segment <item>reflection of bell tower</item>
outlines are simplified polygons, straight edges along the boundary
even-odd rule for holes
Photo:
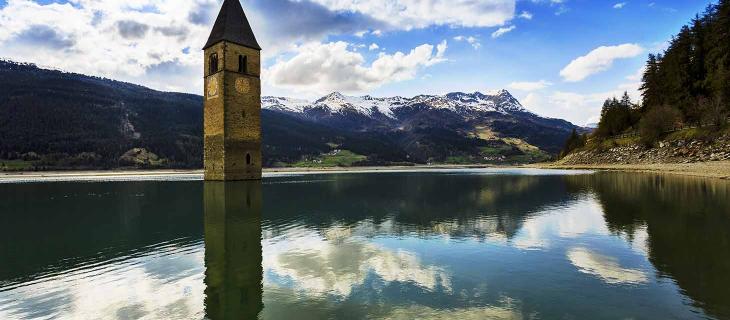
[[[224,319],[256,319],[263,308],[262,295],[262,283],[263,277],[261,235],[261,219],[262,197],[260,182],[236,182],[232,183],[206,182],[204,189],[205,254],[206,276],[205,303],[206,317],[213,320]]]
[[[242,8],[238,0],[225,0],[204,49],[205,62],[204,123],[204,156],[205,180],[222,181],[255,180],[261,179],[262,158],[261,151],[261,119],[260,48]]]

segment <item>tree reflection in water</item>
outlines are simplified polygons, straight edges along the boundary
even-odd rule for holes
[[[730,317],[730,185],[727,181],[668,175],[652,175],[625,173],[599,173],[591,175],[565,177],[575,188],[594,191],[603,209],[608,228],[615,234],[625,236],[631,241],[645,231],[649,235],[646,243],[649,259],[658,272],[658,276],[674,279],[687,296],[693,299],[697,306],[721,318]]]

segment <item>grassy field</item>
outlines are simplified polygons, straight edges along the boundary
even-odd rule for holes
[[[335,150],[335,151],[295,163],[291,166],[296,167],[350,167],[359,162],[367,160],[367,156],[360,155],[347,150]]]
[[[33,167],[33,162],[31,161],[17,160],[0,160],[0,171],[16,171],[27,170]]]
[[[33,162],[29,161],[19,160],[0,160],[0,171],[18,171],[27,170],[33,167]]]

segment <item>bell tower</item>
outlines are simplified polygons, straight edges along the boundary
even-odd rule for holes
[[[216,20],[209,38],[203,49],[205,58],[204,69],[204,156],[205,180],[216,181],[260,180],[262,175],[261,134],[261,116],[260,47],[241,6],[239,0],[225,0]]]

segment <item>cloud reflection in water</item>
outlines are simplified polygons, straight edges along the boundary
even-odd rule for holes
[[[635,269],[625,268],[620,265],[617,259],[609,256],[600,255],[586,248],[577,247],[568,251],[567,256],[571,263],[578,268],[580,272],[594,276],[599,278],[606,283],[611,284],[642,284],[648,282],[648,277],[645,272]]]
[[[372,274],[388,283],[396,282],[412,284],[425,290],[451,292],[451,277],[445,269],[435,266],[424,265],[416,254],[403,250],[393,250],[361,239],[348,237],[350,230],[339,227],[334,227],[326,229],[323,234],[313,231],[303,234],[298,232],[296,237],[283,238],[276,242],[264,240],[263,253],[263,263],[265,267],[265,274],[272,274],[292,282],[294,289],[313,295],[336,295],[344,298],[350,295],[355,287],[364,285],[368,276]],[[264,285],[277,285],[273,277],[266,277]]]

